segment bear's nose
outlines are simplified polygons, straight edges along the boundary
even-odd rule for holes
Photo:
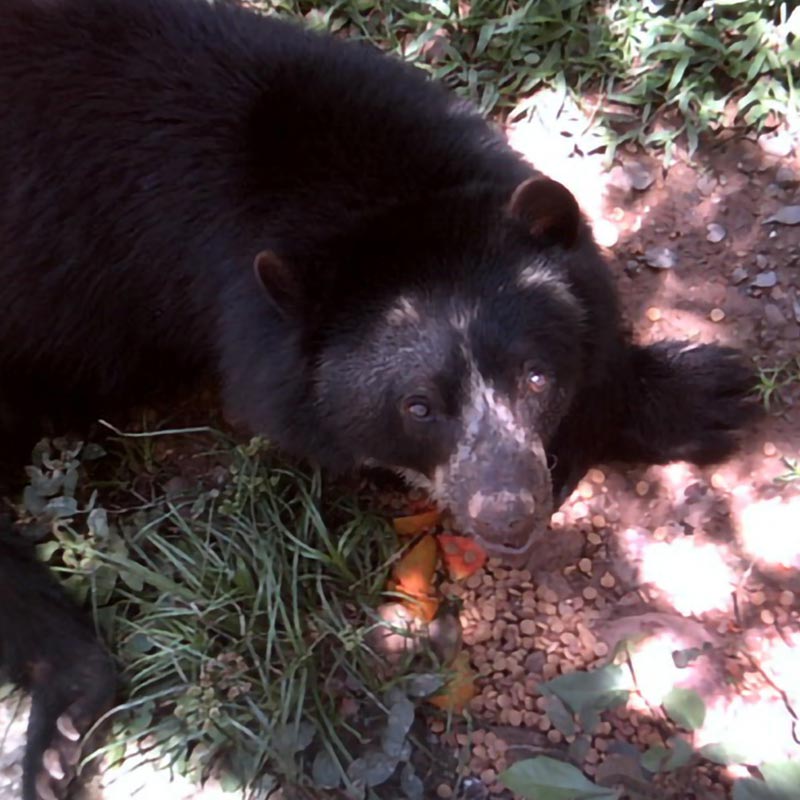
[[[532,496],[527,490],[517,493],[503,491],[487,495],[479,493],[472,498],[469,504],[469,512],[474,531],[491,550],[518,551],[525,549],[530,542],[537,522],[535,515],[536,504]]]

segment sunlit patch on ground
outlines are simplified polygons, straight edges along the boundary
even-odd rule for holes
[[[740,519],[740,535],[743,547],[748,555],[768,565],[796,569],[800,568],[800,495],[786,497],[780,496],[765,500],[754,500],[742,509]]]
[[[687,615],[700,614],[714,610],[729,611],[731,607],[731,594],[736,582],[734,570],[728,564],[729,548],[686,537],[670,542],[657,542],[644,547],[642,555],[641,574],[644,583],[651,583],[660,588],[677,612]]]

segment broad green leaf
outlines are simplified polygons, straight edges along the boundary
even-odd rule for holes
[[[665,765],[665,770],[670,771],[681,768],[690,762],[693,755],[693,751],[690,744],[680,737],[675,736],[670,738],[668,742],[669,748],[669,756]]]
[[[362,782],[364,786],[370,787],[380,785],[390,778],[396,768],[398,760],[383,753],[374,752],[353,761],[346,770],[350,780]]]
[[[662,702],[665,710],[672,720],[688,730],[694,730],[702,726],[706,711],[704,702],[700,696],[693,690],[679,687],[675,687],[665,696]]]
[[[323,789],[335,789],[340,786],[342,778],[341,772],[339,766],[329,752],[323,749],[318,752],[315,757],[312,764],[312,776],[316,786]]]
[[[643,753],[640,759],[641,766],[648,771],[654,773],[664,770],[670,751],[665,747],[658,745],[649,748],[645,753]]]
[[[672,72],[667,88],[667,92],[672,92],[682,81],[686,70],[689,64],[690,58],[688,55],[683,55],[678,60]]]
[[[786,761],[780,762],[767,763],[760,765],[759,769],[770,789],[780,792],[791,793],[796,797],[800,797],[800,761]]]
[[[619,796],[616,792],[592,783],[576,768],[568,763],[544,756],[518,761],[499,775],[499,780],[514,793],[531,800],[615,800]]]
[[[56,517],[63,518],[71,517],[77,513],[78,509],[78,505],[77,500],[73,497],[62,496],[54,498],[47,503],[44,509],[44,513],[48,513]]]
[[[406,800],[423,800],[424,796],[424,785],[421,779],[416,774],[413,766],[410,762],[405,764],[401,771],[400,778],[401,788],[405,796]]]
[[[796,788],[790,793],[770,788],[765,782],[756,779],[746,778],[735,782],[733,786],[732,795],[732,800],[797,800],[798,796]]]
[[[544,695],[545,709],[544,709],[553,725],[565,736],[572,736],[575,732],[575,724],[572,714],[568,711],[563,702],[557,695],[553,694],[548,696]]]
[[[406,680],[402,684],[409,697],[428,697],[441,689],[445,682],[445,677],[440,673],[419,673],[411,676]]]
[[[706,744],[698,751],[700,756],[714,763],[726,766],[733,764],[744,764],[749,763],[746,755],[734,746],[728,744],[724,742]]]
[[[617,665],[608,665],[600,669],[591,671],[580,671],[557,677],[543,684],[541,688],[544,693],[551,693],[559,697],[575,714],[582,714],[586,711],[609,709],[619,705],[627,700],[629,692],[625,685],[625,670]]]
[[[406,737],[414,719],[414,706],[408,698],[403,697],[395,702],[389,710],[389,716],[386,727],[383,732],[381,744],[384,753],[394,758],[399,758],[405,743]]]

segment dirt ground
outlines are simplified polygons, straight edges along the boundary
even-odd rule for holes
[[[593,469],[553,521],[551,535],[527,571],[495,565],[448,590],[462,598],[464,637],[480,679],[480,694],[473,702],[472,754],[465,786],[471,800],[502,792],[495,776],[515,760],[567,748],[563,735],[552,724],[537,687],[544,679],[605,662],[619,640],[639,635],[647,640],[634,657],[636,691],[627,707],[606,715],[584,756],[584,769],[598,780],[633,786],[642,776],[628,744],[644,750],[676,733],[659,708],[662,694],[675,684],[696,689],[706,702],[706,720],[690,742],[694,748],[723,740],[734,744],[754,761],[800,757],[800,481],[779,481],[789,471],[783,459],[800,459],[800,362],[779,377],[766,422],[750,432],[740,455],[728,463],[705,471],[681,464],[620,472],[609,466]],[[580,154],[581,139],[533,122],[509,130],[512,143],[541,168],[568,185],[579,198],[610,258],[628,317],[640,341],[674,338],[728,343],[742,348],[769,371],[800,356],[800,226],[766,222],[783,208],[800,204],[800,139],[788,130],[761,142],[726,137],[702,148],[692,165],[680,161],[665,172],[657,161],[623,149],[613,170],[604,173],[601,156]],[[104,776],[104,797],[218,797],[217,786],[201,790],[146,769]],[[702,764],[664,779],[653,798],[725,797],[742,770]],[[18,797],[24,715],[13,702],[0,704],[0,800]],[[711,645],[688,668],[675,667],[672,652]],[[467,733],[448,734],[437,721],[431,730],[447,743],[466,743]],[[442,798],[456,796],[444,776],[434,794]]]

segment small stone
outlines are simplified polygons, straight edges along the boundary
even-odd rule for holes
[[[590,532],[587,536],[587,541],[591,544],[596,546],[601,544],[603,540],[601,536],[594,532]]]
[[[591,586],[583,588],[582,594],[585,599],[590,601],[596,599],[598,595],[597,589]]]
[[[635,486],[635,490],[638,495],[643,497],[648,493],[650,489],[650,484],[646,481],[638,481]]]
[[[640,270],[640,266],[638,261],[634,260],[627,260],[624,269],[625,273],[630,277],[636,276]]]
[[[453,797],[453,791],[452,787],[447,784],[442,783],[437,787],[436,792],[438,798],[441,798],[441,800],[448,800]]]
[[[748,273],[743,267],[739,266],[734,269],[731,274],[731,282],[736,285],[737,285],[745,281],[748,277]]]
[[[710,481],[712,487],[716,489],[721,490],[725,489],[727,485],[726,481],[724,477],[721,473],[716,472],[712,474]]]
[[[771,288],[777,285],[777,273],[773,270],[767,270],[757,274],[751,284],[752,287],[757,288]]]
[[[718,243],[724,240],[727,235],[727,231],[723,226],[716,223],[711,223],[707,225],[707,234],[706,239],[711,243]]]
[[[518,727],[522,725],[523,717],[522,712],[516,709],[510,709],[508,715],[508,721],[510,725],[514,727]]]
[[[657,322],[662,318],[662,314],[660,309],[656,307],[649,307],[646,312],[647,318],[652,322]]]
[[[601,514],[596,514],[591,517],[591,522],[593,527],[597,529],[602,529],[606,527],[607,522],[605,517]]]
[[[578,567],[580,571],[586,574],[591,574],[592,570],[592,561],[588,558],[582,558],[578,563]]]
[[[615,166],[608,172],[607,179],[607,184],[625,193],[631,192],[632,187],[632,182],[631,178],[625,169],[620,166]]]
[[[600,579],[601,586],[605,588],[612,588],[616,585],[616,580],[610,572],[606,572]]]
[[[785,590],[780,593],[779,598],[779,602],[781,606],[787,607],[792,606],[795,600],[795,596],[793,592],[788,590]]]
[[[765,594],[761,591],[756,591],[751,594],[750,599],[754,606],[761,606],[765,601]]]
[[[793,148],[793,144],[791,134],[785,130],[777,130],[759,136],[757,142],[762,151],[769,155],[780,157],[785,157],[791,154]]]
[[[643,164],[636,162],[631,162],[624,165],[623,169],[630,181],[631,186],[638,191],[644,191],[652,184],[655,179],[655,174]]]
[[[775,621],[775,617],[772,611],[768,609],[763,609],[760,614],[761,621],[766,625],[772,625]]]
[[[800,205],[787,205],[780,208],[776,213],[764,220],[764,224],[775,223],[792,226],[800,223]]]
[[[536,624],[533,620],[525,619],[520,622],[519,627],[521,633],[525,636],[533,636],[536,632]]]
[[[792,293],[792,312],[794,315],[794,321],[800,326],[800,294]]]
[[[800,176],[790,167],[786,165],[782,165],[777,169],[775,177],[775,182],[783,188],[790,188],[796,186],[800,181]]]
[[[777,449],[774,443],[768,441],[763,444],[762,450],[765,456],[770,457],[776,455]]]
[[[677,258],[674,250],[666,247],[653,246],[646,249],[644,255],[646,263],[652,268],[665,270],[674,268],[677,264]]]
[[[481,614],[484,620],[488,622],[493,622],[496,618],[496,607],[492,604],[487,603],[482,606],[481,610]]]
[[[786,324],[786,319],[783,313],[778,306],[773,303],[767,303],[764,307],[764,316],[767,323],[773,327],[780,327]]]
[[[708,196],[708,195],[712,194],[717,185],[717,180],[713,175],[707,174],[702,174],[697,181],[697,187],[701,194]]]
[[[720,308],[713,308],[709,314],[709,319],[713,322],[717,323],[722,321],[725,317],[725,312]]]

